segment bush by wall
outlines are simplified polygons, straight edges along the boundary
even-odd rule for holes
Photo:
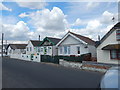
[[[82,63],[82,61],[86,60],[90,60],[91,56],[91,54],[89,53],[85,54],[84,54],[80,56],[53,56],[45,55],[41,55],[41,62],[49,62],[59,64],[59,59],[64,59],[65,61],[78,62]]]

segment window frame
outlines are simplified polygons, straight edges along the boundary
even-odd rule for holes
[[[60,51],[60,54],[63,54],[63,50],[62,47],[63,46],[59,47]]]
[[[116,40],[119,41],[120,41],[120,30],[116,30]]]
[[[80,46],[77,46],[77,54],[79,54],[80,54]],[[79,49],[78,50],[78,48],[79,48]],[[78,53],[78,52],[79,52],[79,53]]]
[[[120,50],[115,50],[116,58],[113,58],[112,55],[112,50],[110,50],[110,58],[113,59],[120,60],[119,56]]]

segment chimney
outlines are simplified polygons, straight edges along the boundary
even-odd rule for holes
[[[100,41],[100,35],[98,35],[98,41]]]
[[[40,40],[40,34],[39,36],[39,42]]]

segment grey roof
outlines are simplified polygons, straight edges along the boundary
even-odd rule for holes
[[[48,37],[47,38],[56,45],[61,39],[58,38]]]
[[[120,29],[120,22],[119,22],[111,28],[110,31],[109,30],[105,36],[104,34],[104,36],[100,41],[100,43],[96,46],[98,47],[107,37],[113,33],[116,29]]]
[[[33,46],[37,47],[40,46],[40,45],[42,41],[36,40],[30,40],[33,45]]]
[[[43,43],[46,41],[50,42],[52,44],[48,45],[44,45],[47,46],[55,45],[62,39],[50,37],[45,37],[42,42],[41,45],[42,46],[43,45],[44,47]]]
[[[25,49],[27,45],[28,44],[9,44],[9,46],[13,49]]]

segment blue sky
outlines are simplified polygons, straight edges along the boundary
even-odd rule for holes
[[[41,38],[43,38],[47,36],[59,37],[60,38],[68,31],[70,30],[71,31],[88,37],[94,39],[92,40],[97,40],[98,33],[101,37],[117,22],[118,6],[117,2],[49,2],[39,3],[41,2],[36,3],[30,2],[26,3],[22,2],[23,3],[15,2],[2,2],[0,7],[2,7],[1,11],[2,13],[2,23],[4,27],[3,28],[3,32],[6,33],[6,38],[4,39],[12,40],[25,41],[31,39],[37,39],[39,34],[41,35]],[[113,22],[111,21],[112,17],[115,17],[115,21]],[[11,28],[11,32],[10,30]]]

